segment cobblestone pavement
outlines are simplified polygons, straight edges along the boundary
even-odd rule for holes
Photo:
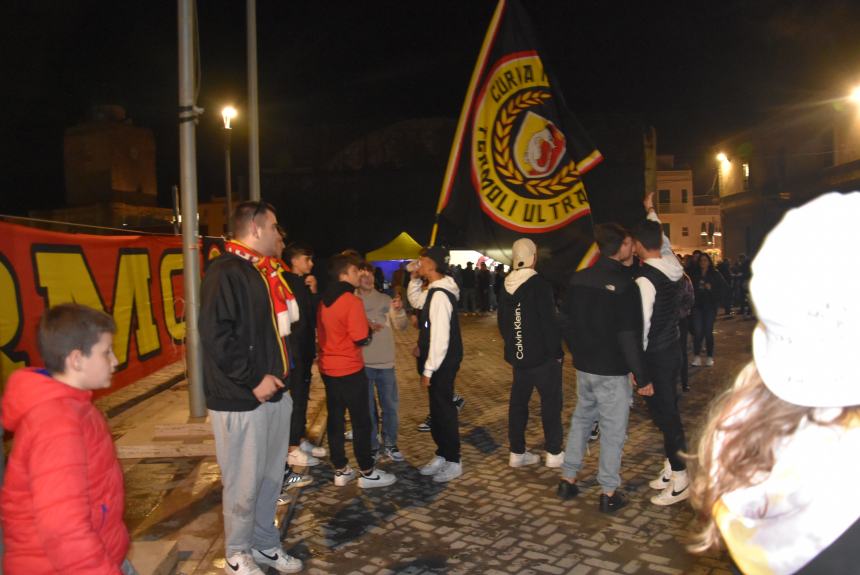
[[[541,466],[513,469],[507,466],[507,403],[512,374],[503,359],[494,316],[462,318],[466,358],[457,377],[457,390],[467,398],[460,422],[464,476],[446,485],[439,485],[416,470],[434,455],[431,435],[415,429],[427,412],[426,392],[419,387],[411,352],[417,333],[411,330],[398,335],[397,373],[401,396],[401,424],[399,444],[408,461],[381,465],[397,474],[399,482],[388,488],[362,492],[355,483],[343,488],[333,487],[331,467],[324,465],[309,470],[316,482],[300,491],[283,522],[286,531],[285,548],[305,561],[307,573],[549,573],[554,574],[729,573],[726,555],[691,556],[684,547],[693,528],[694,513],[686,502],[663,508],[651,504],[649,498],[654,492],[647,485],[663,465],[662,440],[638,397],[632,409],[621,477],[632,502],[613,516],[596,510],[600,489],[595,480],[598,446],[594,442],[580,478],[583,491],[576,499],[563,503],[554,494],[560,471]],[[691,392],[683,395],[682,413],[691,447],[709,400],[728,386],[750,355],[751,320],[719,319],[716,328],[716,367],[691,369]],[[566,355],[564,373],[564,412],[565,434],[575,403],[575,375]],[[541,451],[542,442],[536,393],[527,434],[527,445]]]

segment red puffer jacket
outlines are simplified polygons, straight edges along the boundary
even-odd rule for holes
[[[129,546],[129,534],[123,522],[124,502],[123,476],[106,420],[92,403],[92,393],[73,388],[54,379],[45,370],[23,369],[12,374],[7,382],[2,404],[3,425],[15,434],[0,498],[5,549],[3,565],[5,575],[77,574],[81,573],[118,575]]]

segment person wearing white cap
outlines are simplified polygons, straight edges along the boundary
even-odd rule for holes
[[[529,415],[529,403],[533,390],[537,388],[541,401],[541,414],[544,433],[547,467],[560,467],[563,461],[561,412],[562,408],[562,361],[561,332],[557,317],[552,284],[535,270],[537,259],[537,247],[531,239],[519,238],[512,245],[512,271],[505,279],[501,292],[497,317],[498,327],[504,342],[504,358],[513,367],[513,383],[510,391],[508,428],[510,447],[509,466],[518,467],[538,463],[541,456],[526,450],[525,433]]]
[[[739,569],[745,573],[856,573],[860,564],[860,496],[857,491],[860,475],[860,393],[855,357],[860,346],[860,301],[856,287],[858,275],[853,267],[845,265],[843,247],[856,243],[856,223],[860,213],[860,193],[827,194],[787,213],[767,237],[752,265],[751,295],[759,322],[753,334],[753,361],[741,371],[733,387],[714,404],[697,452],[697,464],[691,488],[693,502],[705,524],[692,549],[699,552],[725,543]],[[795,273],[798,260],[803,262],[803,273]]]

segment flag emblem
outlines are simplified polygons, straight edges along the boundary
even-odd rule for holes
[[[473,183],[483,211],[498,223],[515,230],[539,233],[556,229],[589,212],[589,204],[577,165],[568,153],[566,137],[557,124],[553,94],[540,57],[534,50],[512,54],[500,60],[487,75],[477,100],[472,131],[471,171]]]
[[[528,111],[518,131],[514,144],[514,159],[520,171],[530,178],[537,178],[544,177],[554,171],[566,150],[566,140],[562,132],[550,121],[532,111]]]

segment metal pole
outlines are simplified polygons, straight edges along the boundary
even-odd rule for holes
[[[247,72],[248,83],[249,159],[249,200],[259,201],[261,196],[260,185],[259,132],[258,86],[257,63],[256,10],[256,0],[247,0]]]
[[[226,228],[228,236],[232,237],[232,187],[231,164],[231,138],[232,130],[229,128],[225,128],[225,168],[226,190],[226,211],[227,217]]]
[[[197,209],[196,137],[195,132],[196,118],[199,111],[195,106],[194,65],[195,28],[195,0],[178,0],[179,137],[180,151],[180,187],[181,193],[184,276],[186,343],[186,362],[189,386],[190,417],[204,417],[206,413],[201,368],[201,350],[198,330],[200,267]]]

